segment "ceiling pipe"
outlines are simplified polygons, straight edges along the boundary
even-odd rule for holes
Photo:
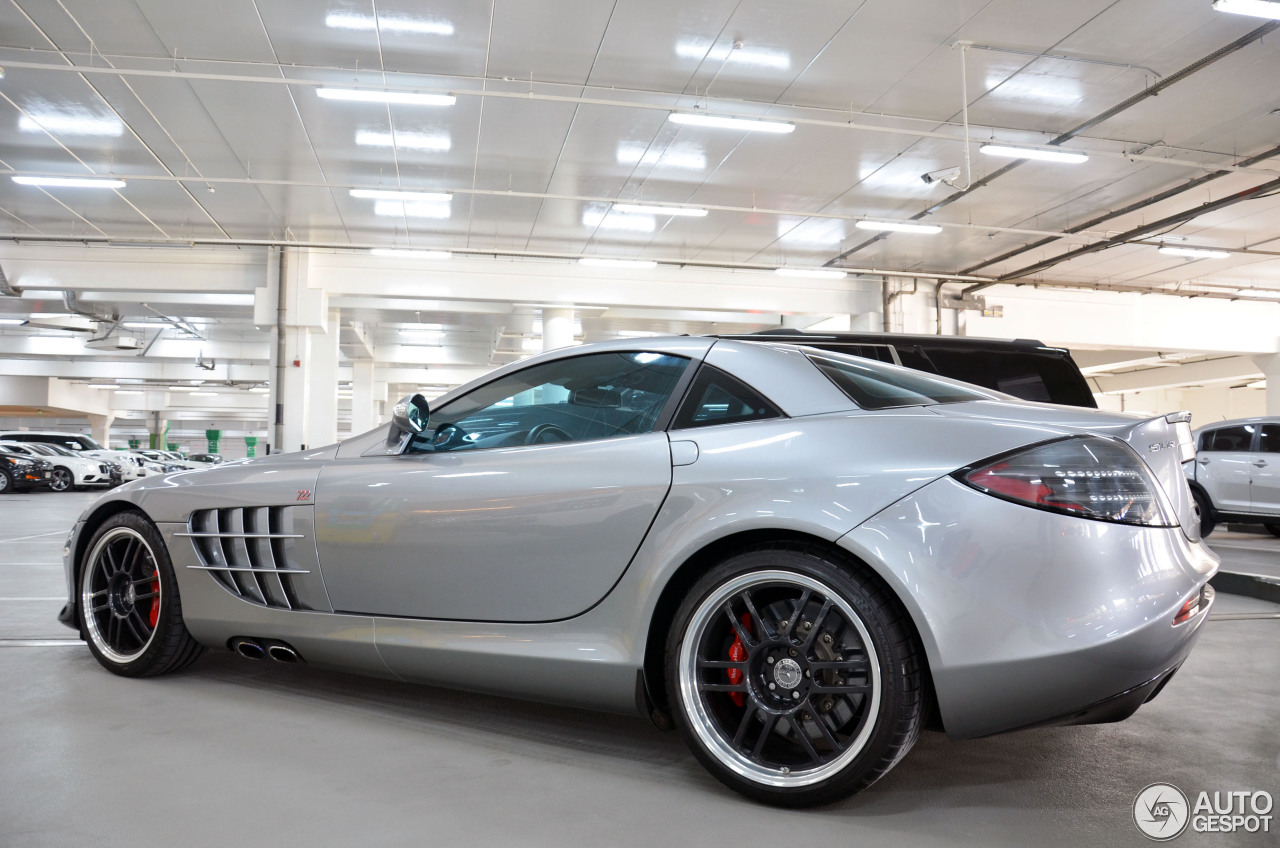
[[[1202,176],[1144,199],[1105,213],[1064,231],[1067,234],[1075,234],[1092,228],[1113,219],[1144,209],[1191,190],[1211,181],[1230,175],[1232,171],[1220,170]],[[1062,237],[1048,237],[1011,250],[1005,253],[962,270],[961,273],[973,273],[979,269],[996,264],[1021,254],[1053,243]],[[1241,164],[1250,164],[1280,156],[1280,146],[1276,146],[1242,161]]]
[[[962,294],[969,294],[999,284],[1016,280],[1036,274],[1069,260],[1140,239],[1158,231],[1168,229],[1195,218],[1245,201],[1265,196],[1274,191],[1280,191],[1280,178],[1273,180],[1218,200],[1178,213],[1130,230],[1102,243],[1087,245],[1001,276],[995,280],[977,284],[964,289]]]
[[[1092,117],[1048,142],[1048,146],[1057,146],[1106,121],[1178,83],[1218,61],[1259,40],[1280,26],[1280,21],[1269,21],[1236,40],[1190,64],[1116,105]],[[1023,164],[1024,160],[1015,160],[974,182],[969,188],[955,193],[906,220],[915,221],[926,217],[958,201]],[[886,237],[887,233],[879,233],[828,261],[826,266],[832,266]]]

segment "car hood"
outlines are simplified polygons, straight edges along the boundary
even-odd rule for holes
[[[1123,440],[1143,459],[1161,484],[1187,537],[1194,542],[1200,539],[1199,522],[1194,509],[1194,503],[1182,466],[1182,461],[1195,457],[1188,414],[1180,412],[1148,418],[1137,415],[1042,403],[990,400],[931,406],[930,411],[947,417],[976,418],[996,422],[1045,425],[1068,432],[1087,432]]]

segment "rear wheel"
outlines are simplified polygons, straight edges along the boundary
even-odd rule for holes
[[[80,569],[79,613],[82,630],[97,661],[112,672],[129,677],[152,676],[181,669],[196,659],[203,651],[185,628],[172,565],[158,530],[143,516],[132,511],[111,516],[93,535]]]
[[[730,558],[698,581],[681,607],[668,640],[666,659],[668,691],[676,718],[693,753],[721,782],[752,798],[779,806],[798,807],[835,802],[871,785],[909,751],[920,732],[924,706],[920,651],[901,606],[874,582],[824,553],[809,548],[757,548]]]
[[[74,477],[71,471],[62,467],[55,467],[51,473],[51,481],[50,488],[56,492],[69,491],[74,485]]]
[[[1193,488],[1192,493],[1200,521],[1200,534],[1202,538],[1207,537],[1216,528],[1216,515],[1208,498],[1199,489]]]

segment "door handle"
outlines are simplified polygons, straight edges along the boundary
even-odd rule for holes
[[[1209,464],[1210,460],[1204,457],[1202,457],[1197,460],[1199,464],[1204,465]]]
[[[1267,462],[1264,460],[1257,460],[1252,463],[1255,467],[1262,468],[1267,466]]]

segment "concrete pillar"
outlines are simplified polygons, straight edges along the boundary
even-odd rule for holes
[[[1265,416],[1280,416],[1280,354],[1271,354],[1273,355],[1253,357],[1253,360],[1263,372],[1266,380],[1266,401]]]
[[[99,443],[104,448],[110,448],[110,429],[115,417],[114,413],[100,414],[93,414],[91,413],[87,415],[91,428],[91,434],[95,441]]]
[[[308,437],[306,443],[309,448],[330,444],[337,440],[337,411],[338,365],[340,354],[340,310],[329,310],[326,330],[319,333],[312,331],[311,358],[307,368],[307,390],[309,394]]]
[[[574,311],[572,307],[566,308],[543,308],[542,313],[542,330],[543,352],[574,345]]]
[[[374,363],[370,360],[354,360],[352,364],[352,394],[351,431],[352,435],[360,434],[372,429],[378,425],[378,411],[375,404],[374,393]]]

